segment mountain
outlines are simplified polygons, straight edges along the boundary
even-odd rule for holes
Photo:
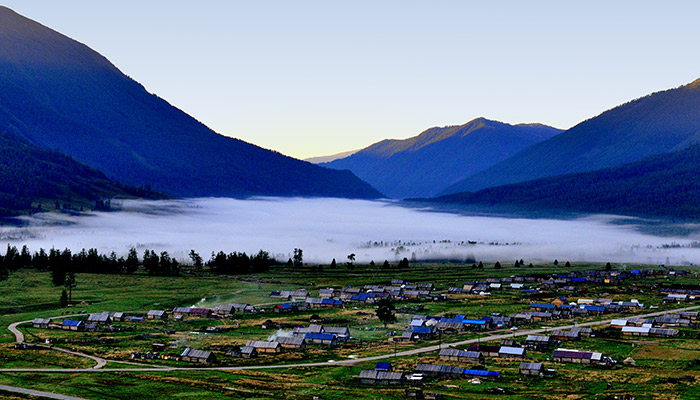
[[[465,177],[489,167],[527,147],[560,133],[558,129],[538,124],[514,125],[478,118],[463,125],[431,128],[414,137],[403,140],[384,140],[357,152],[349,157],[327,163],[321,165],[336,169],[347,169],[392,198],[421,197],[436,195],[450,185]]]
[[[532,146],[505,160],[483,171],[466,178],[448,188],[442,194],[470,191],[567,173],[580,172],[612,167],[639,160],[645,157],[682,149],[694,143],[700,142],[700,79],[692,83],[678,88],[655,93],[619,106],[581,123],[550,139]]]
[[[92,209],[103,200],[117,197],[126,198],[138,197],[156,199],[164,196],[146,189],[133,187],[109,180],[105,175],[58,152],[41,149],[10,134],[0,131],[0,217],[12,216],[31,211],[54,210],[59,202],[59,208],[79,209],[81,207]]]
[[[360,150],[352,150],[348,151],[339,153],[331,155],[324,156],[310,157],[303,160],[315,164],[327,163],[339,159],[346,158],[359,151]]]
[[[429,200],[436,203],[486,206],[492,209],[505,210],[566,211],[660,217],[688,218],[700,218],[700,151],[700,145],[696,144],[679,151],[648,157],[636,162],[616,167],[587,172],[563,175],[485,189],[472,193],[468,192],[448,195]]]
[[[348,171],[329,170],[270,151],[239,140],[220,135],[155,95],[148,93],[141,85],[122,73],[104,57],[82,44],[17,14],[8,8],[0,7],[0,128],[42,148],[55,149],[105,173],[110,178],[134,185],[147,185],[175,196],[228,196],[275,195],[326,196],[360,198],[375,198],[382,195]]]

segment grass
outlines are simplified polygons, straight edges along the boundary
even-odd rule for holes
[[[275,303],[268,295],[270,291],[305,287],[312,293],[319,288],[357,286],[372,283],[386,283],[397,277],[416,282],[432,281],[443,294],[451,286],[460,286],[464,281],[528,273],[552,273],[553,265],[517,268],[504,264],[504,268],[496,271],[491,264],[476,270],[469,265],[441,264],[419,264],[403,272],[360,265],[349,271],[345,266],[321,271],[313,265],[299,268],[279,266],[269,273],[237,279],[229,277],[172,277],[79,275],[73,298],[80,304],[70,308],[57,307],[61,289],[51,286],[49,274],[32,271],[15,271],[0,289],[1,306],[0,325],[6,326],[13,322],[78,312],[130,311],[143,313],[152,308],[164,309],[193,304],[208,307],[227,302],[259,304]],[[375,316],[373,305],[353,304],[345,309],[314,310],[295,314],[251,314],[223,320],[205,319],[176,322],[114,323],[116,327],[132,326],[134,330],[117,332],[73,332],[22,327],[29,342],[41,342],[49,338],[63,346],[114,359],[126,360],[131,351],[148,351],[153,342],[178,343],[180,349],[186,345],[203,348],[213,345],[241,344],[250,339],[264,339],[277,330],[262,329],[261,324],[267,319],[290,324],[307,324],[311,315],[316,314],[324,318],[346,321],[357,341],[332,348],[314,345],[303,352],[291,352],[249,360],[226,357],[218,351],[219,364],[247,365],[338,360],[394,352],[394,345],[387,341],[389,331],[402,331],[414,313],[441,315],[465,314],[476,317],[498,312],[507,314],[527,310],[531,301],[545,301],[560,293],[551,292],[541,296],[524,295],[518,291],[505,289],[490,296],[450,296],[447,302],[403,302],[397,304],[397,322],[384,327]],[[612,339],[590,338],[563,345],[567,347],[600,351],[620,360],[630,356],[636,360],[637,366],[619,366],[612,370],[601,370],[585,365],[553,363],[547,359],[552,353],[529,352],[528,359],[544,362],[548,368],[556,368],[559,377],[553,379],[523,378],[518,375],[519,360],[487,359],[486,368],[503,372],[501,381],[474,384],[466,380],[433,380],[425,383],[423,390],[443,393],[449,398],[497,399],[505,396],[488,392],[501,386],[511,392],[508,399],[602,399],[609,395],[633,394],[638,399],[690,399],[700,397],[700,367],[692,363],[700,355],[700,345],[694,336],[679,339],[633,338]],[[94,399],[217,398],[310,398],[316,394],[323,399],[404,399],[404,388],[362,386],[354,377],[363,368],[373,368],[372,362],[350,367],[301,368],[251,371],[129,371],[132,366],[109,362],[108,367],[125,369],[119,372],[69,373],[0,373],[0,383]],[[659,293],[651,286],[666,283],[696,284],[697,278],[691,275],[685,277],[630,280],[617,286],[601,285],[576,293],[571,297],[610,297],[617,300],[636,298],[645,304],[677,309],[677,304],[661,305]],[[3,329],[0,339],[0,364],[3,368],[18,367],[92,367],[93,361],[52,351],[22,351],[12,348],[13,336]],[[434,353],[391,360],[397,370],[411,370],[417,362],[448,363],[437,358]],[[195,330],[208,326],[223,326],[233,328],[221,334],[199,334]],[[438,343],[433,340],[396,345],[398,351]],[[454,341],[477,337],[477,332],[444,337],[442,341]],[[569,270],[600,269],[602,264],[573,265]],[[174,361],[159,361],[163,365],[185,366]],[[113,343],[99,344],[100,337],[114,339]],[[547,326],[560,325],[562,320],[537,325]],[[697,337],[697,328],[683,328]]]

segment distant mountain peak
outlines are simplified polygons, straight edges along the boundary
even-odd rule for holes
[[[455,182],[471,174],[486,168],[529,146],[560,133],[558,129],[539,124],[535,126],[518,126],[478,117],[464,124],[430,128],[413,137],[399,140],[383,140],[357,152],[350,156],[321,165],[336,169],[348,169],[384,193],[394,198],[423,197],[433,195]]]
[[[700,78],[696,80],[685,86],[688,88],[695,89],[700,89]]]

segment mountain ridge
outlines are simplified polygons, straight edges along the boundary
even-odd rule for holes
[[[542,214],[553,211],[616,214],[646,217],[659,217],[689,219],[700,218],[700,181],[696,180],[700,173],[700,144],[695,144],[679,151],[651,156],[634,162],[611,168],[542,178],[529,181],[482,189],[476,192],[466,192],[441,196],[433,199],[421,200],[433,203],[485,206],[502,209],[513,208],[517,211],[536,211]]]
[[[428,128],[415,137],[404,139],[386,139],[373,144],[345,158],[322,164],[331,168],[350,170],[358,176],[391,197],[402,198],[434,195],[450,184],[469,174],[485,168],[528,146],[556,135],[560,130],[544,125],[513,125],[480,117],[463,124]]]
[[[584,121],[556,136],[525,149],[510,157],[447,188],[440,194],[447,194],[481,189],[545,177],[612,167],[635,161],[651,155],[680,150],[700,141],[700,79],[689,84],[647,95],[620,105]]]
[[[149,184],[156,189],[180,197],[205,196],[247,197],[252,195],[321,196],[359,198],[377,198],[383,195],[349,172],[329,170],[267,150],[241,140],[218,134],[156,95],[148,92],[142,85],[125,75],[107,59],[87,46],[20,15],[5,7],[0,7],[0,128],[45,149],[56,149],[125,183],[139,185]]]

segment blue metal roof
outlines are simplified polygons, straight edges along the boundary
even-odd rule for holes
[[[414,333],[424,334],[428,334],[431,333],[431,329],[428,327],[414,327],[412,331]]]
[[[530,308],[537,308],[554,309],[555,307],[555,305],[551,304],[545,304],[535,303],[531,303],[530,306]]]
[[[469,369],[465,369],[464,372],[465,375],[481,376],[488,377],[494,377],[496,378],[500,376],[500,372],[496,371],[477,370]]]
[[[584,304],[583,309],[590,311],[604,312],[606,307],[602,306],[585,305]]]
[[[64,320],[62,323],[63,326],[78,326],[84,323],[83,321],[71,320]]]
[[[304,336],[305,339],[320,340],[332,340],[337,338],[335,334],[317,333],[306,333]]]
[[[487,321],[483,320],[466,319],[462,321],[463,324],[474,325],[485,325]]]
[[[391,363],[389,362],[377,362],[375,368],[375,370],[382,370],[387,371],[391,369]]]
[[[292,305],[289,303],[284,303],[282,304],[278,304],[277,306],[282,309],[292,309]]]

